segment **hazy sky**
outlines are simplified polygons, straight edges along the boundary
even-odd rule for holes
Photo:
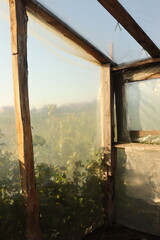
[[[28,49],[29,82],[29,89],[30,103],[31,107],[40,107],[47,104],[57,104],[57,105],[81,102],[89,102],[95,100],[98,95],[100,83],[100,67],[96,65],[63,51],[55,46],[57,42],[59,46],[58,38],[52,38],[52,34],[38,25],[34,20],[29,20]],[[7,11],[4,15],[1,7],[0,16],[0,29],[2,33],[0,42],[2,47],[0,56],[1,76],[0,101],[0,107],[7,105],[13,105],[13,88],[12,77],[10,37],[10,29],[9,22],[7,18]]]
[[[29,79],[29,85],[30,101],[31,107],[39,107],[43,105],[52,103],[60,105],[66,103],[92,101],[97,97],[100,80],[100,67],[99,67],[68,53],[71,49],[67,47],[52,34],[38,25],[34,20],[29,20],[28,51]],[[85,37],[107,55],[110,51],[109,46],[113,45],[113,58],[118,63],[139,59],[148,57],[143,49],[129,35],[123,28],[116,27],[117,23],[103,7],[99,4],[97,0],[83,0],[79,1],[71,0],[40,0],[46,7],[50,6],[50,9],[70,25],[77,31]],[[10,37],[9,14],[6,2],[5,0],[0,0],[0,30],[1,34],[0,43],[0,64],[1,68],[0,75],[1,82],[0,93],[0,107],[6,105],[13,105],[13,91],[12,80],[11,57]],[[125,5],[130,12],[137,17],[138,22],[143,25],[147,32],[153,34],[160,26],[150,24],[155,20],[158,21],[160,15],[156,13],[156,17],[147,19],[147,16],[157,12],[160,6],[160,0],[155,0],[154,5],[154,9],[150,9],[152,0],[146,0],[141,2],[138,0],[121,0],[120,2]],[[160,45],[159,32],[154,37],[155,42]],[[77,49],[74,49],[73,53],[77,53]]]

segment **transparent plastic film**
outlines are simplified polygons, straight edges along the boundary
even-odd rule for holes
[[[45,43],[52,52],[54,47],[61,50],[65,52],[81,58],[88,61],[93,63],[97,65],[100,65],[100,62],[93,57],[84,50],[83,49],[82,47],[75,43],[64,35],[63,33],[62,33],[55,29],[57,28],[51,27],[48,23],[48,25],[44,23],[36,18],[36,15],[30,14],[28,11],[28,15],[31,23],[32,22],[29,29],[30,34],[34,35],[37,39]],[[40,26],[43,26],[43,28],[38,27]],[[33,23],[36,22],[35,24]]]
[[[160,181],[159,183],[160,175],[160,165],[159,150],[146,150],[146,148],[133,147],[129,149],[129,147],[124,150],[118,150],[117,168],[116,175],[116,186],[115,190],[116,198],[116,209],[117,223],[142,231],[149,233],[155,234],[160,236],[160,223],[159,219],[160,213]]]
[[[160,97],[160,80],[158,79],[153,79],[149,80],[141,81],[129,83],[125,83],[126,98],[126,102],[127,106],[126,105],[127,115],[127,127],[128,131],[141,131],[145,134],[143,135],[138,137],[132,136],[131,135],[132,141],[144,143],[152,143],[159,144],[160,142],[160,131],[159,133],[160,128],[159,124],[160,120],[160,109],[159,105]],[[150,134],[150,130],[151,132],[153,134]]]
[[[83,0],[79,1],[75,0],[71,0],[67,1],[63,0],[39,0],[40,3],[49,10],[70,26],[84,38],[88,41],[111,59],[118,64],[127,62],[131,61],[130,62],[150,57],[142,48],[130,35],[108,12],[98,1],[94,0],[89,0],[87,1]]]
[[[127,160],[125,168],[126,168],[124,182],[126,186],[126,193],[128,196],[144,200],[150,204],[160,206],[160,155],[159,157],[160,151],[154,151],[141,149],[141,150],[130,148],[126,148],[125,153],[127,157]]]
[[[25,238],[24,233],[24,221],[25,223],[24,208],[21,187],[19,168],[18,155],[18,147],[16,133],[15,115],[13,91],[12,66],[12,57],[10,35],[9,10],[7,1],[2,0],[0,3],[0,30],[1,34],[0,41],[0,67],[1,71],[0,78],[0,140],[0,238],[4,240],[11,239],[16,240]]]
[[[98,98],[100,86],[100,67],[90,62],[71,54],[62,47],[60,48],[55,45],[48,45],[48,38],[54,38],[53,33],[49,31],[37,21],[29,20],[28,52],[29,72],[29,81],[30,107],[34,152],[37,186],[40,201],[41,217],[42,235],[44,239],[48,239],[51,235],[54,239],[81,239],[85,233],[91,231],[98,226],[102,224],[103,218],[103,212],[102,199],[103,195],[100,168],[101,161],[100,154],[100,141],[99,124],[97,120],[99,114],[98,105]],[[32,28],[39,29],[39,37],[32,33]]]
[[[146,33],[155,43],[159,48],[160,46],[160,28],[158,24],[157,24],[160,20],[159,12],[160,4],[159,0],[155,0],[153,5],[153,2],[148,0],[147,1],[129,0],[131,1],[124,0],[120,0],[120,2],[123,6],[130,14],[136,21],[140,26]]]

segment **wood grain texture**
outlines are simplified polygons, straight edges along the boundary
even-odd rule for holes
[[[160,58],[151,58],[141,61],[131,63],[127,64],[118,65],[117,67],[112,67],[112,71],[117,72],[115,71],[126,70],[130,70],[128,69],[132,70],[136,68],[142,67],[146,67],[148,64],[151,68],[151,66],[155,66],[156,63],[160,63]]]
[[[149,136],[156,136],[160,135],[160,131],[130,131],[130,134],[131,138],[139,138],[147,136],[151,135]]]
[[[160,63],[156,63],[153,65],[149,65],[142,67],[134,69],[124,71],[123,73],[123,77],[125,82],[131,82],[147,80],[160,78]]]
[[[115,88],[114,86],[115,92],[116,107],[117,125],[117,136],[118,142],[128,142],[130,141],[130,137],[129,132],[127,128],[127,121],[126,98],[126,94],[124,81],[122,71],[121,73],[117,75],[118,74],[113,75],[114,80],[115,84]]]
[[[75,43],[83,49],[89,54],[101,63],[103,64],[107,63],[111,63],[114,66],[116,66],[116,64],[104,54],[94,46],[88,41],[81,36],[76,32],[69,26],[60,19],[55,15],[35,0],[24,0],[26,7],[27,10],[37,18],[42,21],[46,24],[55,29],[69,39]]]
[[[113,83],[111,80],[111,73],[110,64],[106,64],[101,67],[101,81],[103,92],[103,110],[104,140],[104,144],[105,152],[103,161],[104,173],[104,177],[105,183],[104,188],[105,196],[104,201],[105,217],[104,221],[107,226],[110,226],[114,224],[115,220],[115,216],[114,195],[114,174],[115,170],[116,152],[113,148],[112,145],[114,137],[114,100],[113,87]]]
[[[149,53],[151,57],[155,58],[159,58],[160,56],[160,50],[143,30],[136,22],[131,16],[120,3],[116,0],[98,0],[109,13],[121,24],[136,41]]]
[[[153,144],[149,144],[135,143],[116,143],[118,144],[114,144],[113,147],[116,148],[121,148],[119,149],[123,148],[122,149],[130,148],[132,149],[133,147],[134,151],[136,149],[140,149],[145,151],[146,150],[153,151],[151,150],[155,151],[153,150],[158,151],[160,151],[160,145]]]
[[[25,9],[21,0],[9,0],[10,10],[11,33],[12,45],[12,54],[13,70],[14,88],[15,104],[16,122],[18,141],[19,160],[20,166],[21,179],[23,196],[24,196],[26,219],[26,234],[27,240],[41,240],[41,235],[39,221],[39,204],[38,197],[36,192],[36,188],[34,172],[33,148],[32,143],[32,136],[31,131],[30,116],[28,94],[28,78],[27,55],[27,17]]]
[[[117,71],[113,71],[113,74],[117,80],[122,78],[124,83],[127,82],[132,82],[148,80],[160,78],[160,62],[154,62],[149,64],[140,66],[133,68],[124,69]]]

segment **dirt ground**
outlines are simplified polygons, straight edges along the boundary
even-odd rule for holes
[[[91,233],[86,235],[82,240],[160,240],[160,237],[137,231],[129,229],[129,228],[121,226],[114,226],[116,227],[108,228],[100,227],[95,230]]]

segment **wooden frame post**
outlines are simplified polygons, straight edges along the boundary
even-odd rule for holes
[[[101,79],[103,99],[103,125],[104,153],[104,157],[103,161],[104,171],[104,191],[105,195],[104,200],[104,221],[105,225],[110,226],[114,224],[115,220],[115,216],[114,195],[114,176],[116,157],[116,151],[113,147],[114,135],[114,86],[113,82],[111,78],[111,69],[110,64],[106,64],[101,67]]]
[[[12,47],[12,59],[13,69],[14,87],[15,101],[16,123],[18,139],[18,144],[19,158],[21,178],[23,196],[24,196],[26,219],[26,230],[27,240],[41,240],[41,235],[39,221],[39,204],[38,197],[36,191],[36,186],[35,182],[34,169],[33,150],[31,129],[30,118],[29,103],[28,96],[28,78],[27,55],[27,17],[25,8],[23,4],[22,0],[9,0],[10,12],[11,31]]]

